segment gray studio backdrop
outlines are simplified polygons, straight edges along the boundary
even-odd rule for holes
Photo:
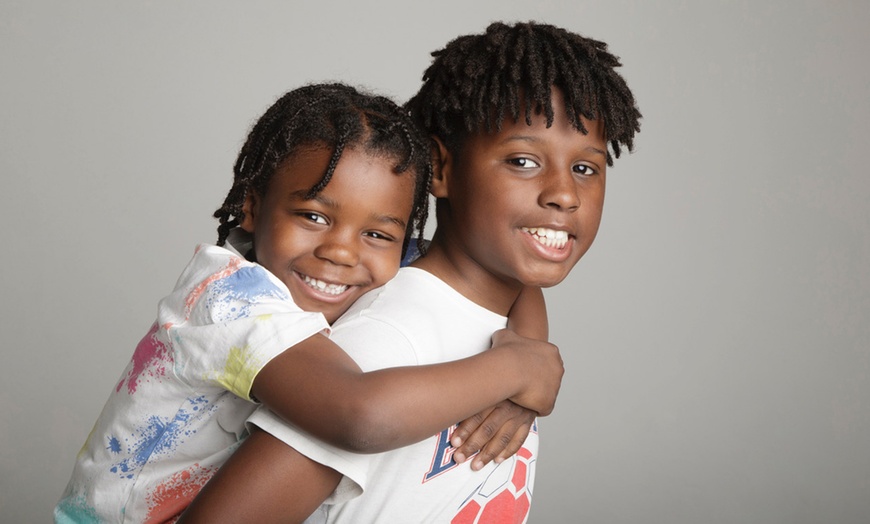
[[[563,350],[567,371],[555,414],[541,421],[542,444],[531,522],[612,523],[870,523],[870,218],[866,156],[870,142],[869,3],[862,1],[532,1],[356,2],[80,2],[3,0],[0,4],[0,158],[4,259],[2,265],[0,414],[0,522],[46,522],[102,403],[197,243],[215,240],[213,213],[230,185],[233,160],[253,119],[285,91],[306,82],[334,79],[361,84],[403,100],[414,92],[432,51],[459,34],[480,31],[492,20],[538,19],[608,41],[638,98],[644,119],[636,153],[610,169],[604,222],[594,247],[566,282],[547,293],[554,342]]]

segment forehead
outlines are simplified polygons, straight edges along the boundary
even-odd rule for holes
[[[532,113],[528,123],[522,112],[519,119],[514,119],[512,115],[507,115],[502,121],[499,129],[489,131],[483,130],[476,133],[471,133],[467,136],[461,149],[463,153],[480,152],[481,149],[507,147],[513,144],[526,143],[530,145],[546,146],[550,150],[572,151],[589,150],[606,157],[606,143],[603,120],[590,120],[580,116],[580,123],[584,132],[570,120],[564,108],[563,104],[560,100],[553,104],[553,118],[550,123],[543,111]]]
[[[415,186],[413,177],[406,172],[395,174],[393,161],[352,148],[343,151],[330,179],[316,194],[311,195],[311,189],[319,185],[329,164],[332,153],[331,149],[318,148],[307,150],[287,159],[276,172],[264,197],[264,205],[277,210],[285,206],[310,206],[314,209],[336,213],[331,218],[343,221],[392,221],[404,227],[408,222],[411,213]]]
[[[591,138],[600,138],[606,142],[605,126],[600,116],[601,112],[598,108],[594,108],[593,114],[600,115],[593,121],[582,116],[581,112],[588,112],[589,108],[584,108],[582,104],[570,109],[566,104],[564,94],[560,88],[553,86],[550,91],[550,96],[549,100],[530,101],[534,105],[526,115],[527,103],[523,89],[518,92],[515,109],[506,108],[500,118],[494,114],[484,122],[479,122],[476,130],[467,131],[463,136],[459,136],[452,143],[461,147],[469,137],[476,135],[499,134],[507,128],[516,131],[525,127],[544,129],[552,128],[558,130],[566,130],[571,128],[580,135],[588,134]],[[546,103],[552,112],[552,121],[548,124]],[[579,125],[571,122],[576,116],[579,120]],[[513,117],[516,111],[517,117]],[[527,123],[527,117],[531,123]]]
[[[415,173],[413,164],[400,174],[395,171],[400,161],[395,156],[378,151],[371,151],[361,146],[351,146],[343,149],[335,162],[333,169],[333,178],[342,173],[351,173],[373,179],[384,177],[397,178],[412,177]],[[335,151],[335,147],[324,145],[312,145],[300,148],[281,162],[275,172],[276,178],[279,174],[289,178],[309,182],[313,179],[318,182],[329,170]]]
[[[329,169],[335,153],[335,146],[322,143],[300,145],[279,162],[269,183],[282,178],[286,182],[303,184],[307,183],[310,188],[323,178]],[[415,167],[411,162],[403,172],[396,172],[396,168],[400,165],[401,161],[397,156],[377,150],[371,150],[362,145],[354,145],[345,148],[336,159],[333,168],[333,177],[340,171],[363,171],[374,170],[380,173],[388,171],[394,176],[402,177],[408,176],[413,178],[416,174]]]

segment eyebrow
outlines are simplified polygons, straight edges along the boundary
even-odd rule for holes
[[[309,191],[310,190],[301,190],[291,193],[291,197],[300,199],[301,200],[314,200],[329,208],[336,209],[340,208],[341,206],[337,201],[325,196],[321,192],[310,198],[305,198]],[[370,218],[380,223],[393,223],[405,230],[407,226],[406,222],[400,218],[386,214],[371,213]]]
[[[511,135],[500,142],[503,143],[508,143],[514,141],[522,141],[536,143],[541,141],[541,139],[535,136],[529,135]],[[606,151],[590,145],[585,147],[584,151],[600,155],[606,157],[607,155]]]

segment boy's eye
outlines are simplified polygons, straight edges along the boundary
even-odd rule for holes
[[[327,225],[327,221],[326,218],[319,214],[310,212],[303,212],[305,213],[300,213],[300,217],[301,216],[310,221],[319,224]]]
[[[574,173],[581,175],[587,176],[592,175],[596,173],[595,169],[590,166],[582,164],[578,164],[573,167]]]
[[[514,166],[522,168],[535,168],[540,167],[538,163],[528,158],[524,157],[519,157],[515,158],[508,159],[508,163]]]

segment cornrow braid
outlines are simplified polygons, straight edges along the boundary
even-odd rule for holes
[[[605,135],[608,141],[607,164],[620,156],[623,146],[632,152],[635,133],[639,132],[641,114],[625,81],[616,70],[621,64],[618,58],[607,51],[606,44],[551,25],[529,22],[512,25],[497,22],[490,25],[483,34],[461,36],[448,43],[443,49],[433,52],[433,61],[423,75],[423,84],[419,92],[405,104],[417,124],[442,140],[449,149],[457,150],[468,133],[498,131],[505,117],[531,124],[533,114],[543,113],[549,127],[555,118],[551,92],[555,87],[564,94],[568,121],[583,134],[588,133],[580,119],[603,120]]]
[[[429,141],[414,125],[405,111],[387,98],[366,93],[345,84],[309,84],[289,92],[277,100],[253,126],[234,166],[234,182],[222,205],[213,215],[219,220],[217,245],[224,244],[232,228],[238,226],[244,219],[243,205],[250,190],[262,196],[276,170],[301,148],[310,146],[329,147],[332,151],[329,163],[321,179],[307,193],[306,198],[313,198],[328,185],[344,151],[349,148],[358,148],[367,153],[396,161],[393,170],[397,174],[411,171],[415,177],[414,204],[403,244],[403,256],[414,231],[418,239],[418,247],[423,252],[422,237],[428,215],[428,192],[432,174]]]

